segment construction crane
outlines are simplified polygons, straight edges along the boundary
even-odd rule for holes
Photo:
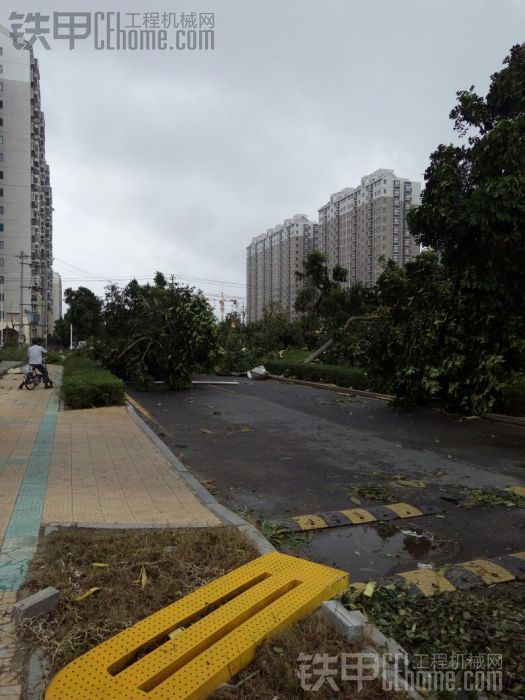
[[[238,310],[239,303],[244,301],[245,297],[235,296],[225,296],[223,292],[219,293],[221,294],[207,293],[205,295],[206,297],[213,300],[218,300],[219,304],[220,314],[220,318],[221,322],[224,321],[225,313],[225,303],[231,303],[234,311]]]

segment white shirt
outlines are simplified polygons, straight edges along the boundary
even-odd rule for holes
[[[28,361],[30,365],[37,364],[43,364],[43,355],[47,351],[42,347],[37,345],[33,345],[29,347],[28,354]]]

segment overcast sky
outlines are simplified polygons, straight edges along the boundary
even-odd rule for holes
[[[244,285],[246,246],[253,237],[298,212],[314,217],[333,191],[358,184],[360,177],[380,167],[393,168],[398,175],[421,181],[431,153],[439,143],[455,139],[448,115],[455,102],[455,91],[474,85],[484,95],[492,72],[498,71],[511,46],[524,40],[525,0],[192,0],[177,4],[153,0],[93,4],[87,1],[4,3],[0,22],[9,28],[9,12],[90,11],[94,9],[121,11],[123,24],[129,23],[128,12],[215,12],[215,49],[211,51],[95,51],[91,37],[69,52],[66,42],[50,39],[51,51],[36,43],[35,52],[40,61],[42,101],[46,119],[46,148],[53,188],[55,269],[63,275],[65,287],[83,284],[101,294],[105,283],[88,280],[90,276],[117,279],[153,275],[154,270]],[[244,297],[244,286],[201,284],[203,290]]]

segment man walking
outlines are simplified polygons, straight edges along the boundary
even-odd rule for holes
[[[43,363],[43,357],[47,352],[44,348],[36,343],[36,341],[33,341],[28,351],[28,364],[33,368],[35,368],[42,374],[46,389],[51,389],[53,386],[52,380],[49,376],[47,369]]]

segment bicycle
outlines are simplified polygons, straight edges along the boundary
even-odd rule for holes
[[[31,371],[25,372],[25,376],[20,388],[24,387],[29,390],[33,390],[33,389],[44,381],[43,375],[34,367],[32,367]],[[46,369],[48,368],[44,365]]]

